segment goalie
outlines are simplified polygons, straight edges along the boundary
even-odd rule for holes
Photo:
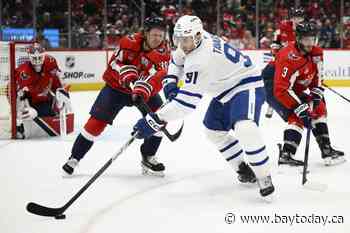
[[[15,75],[17,83],[17,138],[20,139],[35,137],[55,136],[72,132],[74,115],[73,115],[67,87],[63,85],[60,78],[61,74],[56,61],[52,56],[47,55],[39,43],[35,43],[26,48],[29,60],[20,65],[15,71]]]

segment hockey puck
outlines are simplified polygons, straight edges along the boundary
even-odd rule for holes
[[[55,219],[65,219],[66,217],[66,215],[63,214],[55,216]]]

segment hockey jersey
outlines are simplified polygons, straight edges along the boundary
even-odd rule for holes
[[[274,83],[274,95],[280,103],[289,109],[293,109],[302,103],[300,98],[303,94],[305,90],[320,86],[321,84],[321,73],[320,66],[323,60],[323,51],[320,47],[314,46],[312,50],[309,54],[303,56],[294,42],[285,47],[276,54]]]
[[[152,96],[158,93],[162,87],[162,78],[166,75],[169,61],[170,59],[170,51],[167,42],[163,42],[158,48],[148,51],[144,51],[142,47],[144,42],[144,39],[141,33],[136,33],[132,35],[124,36],[120,41],[119,47],[116,50],[110,60],[107,68],[103,75],[103,78],[107,84],[113,88],[126,93],[131,93],[131,89],[120,86],[118,79],[124,75],[128,75],[128,71],[132,70],[138,72],[138,80],[143,80],[150,84],[153,87],[151,95]]]
[[[223,103],[227,102],[238,92],[249,89],[264,86],[259,72],[251,62],[250,58],[231,46],[219,37],[204,32],[204,38],[199,46],[190,53],[186,55],[178,48],[172,55],[172,59],[169,66],[168,75],[174,75],[178,77],[183,84],[176,97],[172,101],[157,112],[160,118],[165,121],[169,121],[181,118],[195,109],[200,100],[204,94],[208,94]]]

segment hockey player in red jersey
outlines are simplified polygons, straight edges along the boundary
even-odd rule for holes
[[[145,20],[143,32],[133,34],[121,38],[119,46],[110,60],[107,68],[103,75],[106,84],[100,92],[91,109],[89,118],[81,132],[75,141],[69,159],[63,166],[64,172],[71,175],[79,162],[91,148],[96,137],[100,135],[108,124],[112,124],[119,111],[125,107],[130,107],[136,105],[138,101],[143,100],[150,107],[152,111],[156,111],[162,104],[162,100],[158,93],[162,87],[162,78],[167,72],[167,68],[170,57],[170,51],[165,36],[165,24],[163,19],[158,17],[150,17]],[[161,135],[156,135],[144,140],[140,149],[142,157],[141,165],[144,173],[146,173],[163,176],[164,165],[156,160],[155,155],[161,142]],[[146,111],[141,113],[145,115]]]
[[[323,60],[323,50],[316,46],[316,31],[314,23],[304,22],[297,25],[296,30],[296,43],[289,43],[287,47],[281,49],[276,55],[275,66],[276,70],[272,83],[273,87],[266,87],[266,90],[274,93],[267,93],[267,101],[288,124],[287,128],[284,132],[284,145],[280,152],[279,164],[287,164],[297,166],[303,165],[303,162],[293,158],[300,143],[302,136],[303,127],[312,127],[312,131],[320,148],[322,157],[326,165],[332,165],[345,161],[343,152],[333,149],[330,142],[327,121],[327,111],[323,93],[324,90],[321,85],[322,75],[320,66]]]
[[[292,8],[290,12],[289,11],[289,16],[290,20],[283,21],[281,22],[278,30],[276,30],[272,44],[270,45],[271,49],[272,59],[269,63],[264,69],[262,75],[265,83],[270,81],[274,75],[275,70],[274,63],[274,58],[278,51],[283,47],[287,46],[288,43],[295,42],[295,31],[296,25],[300,23],[304,20],[305,16],[303,8]],[[268,118],[272,118],[273,110],[271,106],[269,106],[265,115]]]
[[[35,43],[26,48],[29,60],[20,65],[15,71],[18,97],[17,108],[18,115],[17,120],[18,124],[17,129],[17,137],[20,138],[36,136],[45,136],[43,135],[55,136],[60,134],[59,126],[54,118],[58,116],[60,109],[63,105],[70,106],[69,94],[63,85],[60,78],[61,74],[56,61],[54,57],[47,55],[39,43]],[[73,115],[70,114],[68,122],[68,132],[73,131]]]

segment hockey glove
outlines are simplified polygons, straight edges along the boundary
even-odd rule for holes
[[[314,109],[317,108],[317,107],[323,99],[324,97],[324,88],[320,87],[316,87],[314,88],[310,91],[312,96],[313,105]]]
[[[294,109],[294,112],[297,116],[303,123],[305,127],[309,127],[311,121],[310,114],[310,108],[308,104],[306,103],[300,105]]]
[[[138,80],[137,82],[136,80],[132,93],[132,98],[134,102],[135,105],[138,105],[141,100],[142,100],[147,103],[152,93],[153,87],[148,83],[146,81]]]
[[[178,85],[177,87],[178,78],[174,75],[168,75],[163,78],[163,82],[162,80],[164,94],[166,99],[171,100],[177,96],[179,89]]]
[[[138,134],[137,135],[136,138],[141,139],[143,139],[148,138],[154,134],[159,131],[165,126],[165,122],[160,120],[156,114],[154,113],[150,113],[145,116],[145,117],[140,119],[135,125],[134,128],[134,132]]]
[[[60,109],[62,109],[65,104],[65,106],[69,105],[70,107],[70,97],[68,92],[63,88],[57,88],[56,91],[56,95],[57,107]]]
[[[136,67],[132,65],[125,65],[121,67],[119,71],[119,76],[120,74],[118,81],[120,86],[125,88],[129,88],[130,87],[130,83],[133,82],[138,79],[138,72]]]
[[[20,119],[23,120],[32,120],[38,116],[38,115],[37,111],[33,108],[29,106],[27,107],[25,107],[20,113]]]

